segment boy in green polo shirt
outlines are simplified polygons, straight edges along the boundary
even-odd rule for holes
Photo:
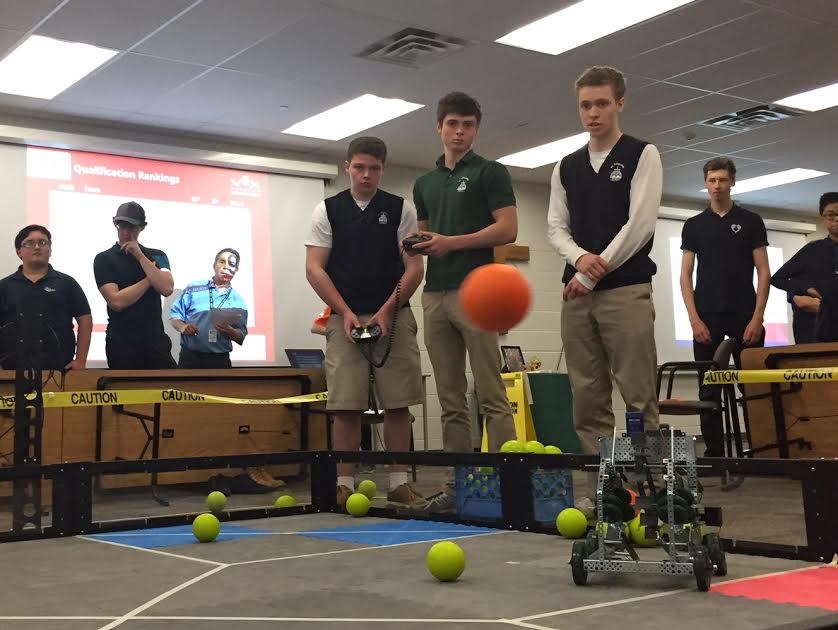
[[[420,233],[431,238],[413,247],[429,258],[422,300],[424,315],[424,339],[433,368],[438,395],[442,409],[443,448],[447,452],[473,452],[472,434],[467,402],[466,353],[469,357],[480,407],[485,416],[490,450],[497,451],[506,440],[515,438],[514,424],[502,379],[497,333],[477,329],[465,316],[459,305],[458,290],[465,276],[476,267],[494,262],[493,247],[513,242],[517,236],[517,207],[508,171],[500,163],[487,160],[471,150],[483,115],[476,100],[461,92],[451,92],[438,101],[437,128],[445,151],[436,163],[436,168],[417,179],[413,191]],[[453,485],[449,480],[445,491],[430,501],[428,509],[432,511],[452,511],[454,506]]]

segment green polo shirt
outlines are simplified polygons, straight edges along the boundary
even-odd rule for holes
[[[498,162],[488,160],[470,150],[452,169],[446,168],[443,155],[436,161],[437,168],[416,179],[413,191],[414,201],[419,221],[428,220],[429,231],[445,235],[461,235],[477,232],[494,223],[492,214],[495,210],[516,204],[510,176],[506,168]],[[476,267],[494,262],[493,248],[454,251],[440,257],[429,256],[424,291],[457,290],[466,275]]]

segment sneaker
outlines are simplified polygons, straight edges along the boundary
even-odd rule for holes
[[[343,485],[338,485],[336,489],[336,501],[338,510],[344,512],[346,511],[346,503],[348,499],[354,492],[348,487]]]
[[[429,497],[426,504],[424,505],[423,510],[430,513],[443,514],[452,514],[456,512],[456,501],[454,495],[445,492],[441,492],[436,495]]]
[[[408,507],[415,507],[426,504],[427,500],[420,494],[414,490],[410,484],[405,483],[388,492],[387,497],[388,503],[401,505]]]
[[[593,502],[590,498],[586,497],[580,497],[575,503],[574,507],[582,512],[588,520],[596,519],[596,510],[595,506]]]

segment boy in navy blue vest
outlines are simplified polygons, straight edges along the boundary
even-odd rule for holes
[[[388,450],[402,452],[410,451],[411,419],[408,406],[422,403],[422,382],[416,320],[409,306],[409,300],[422,281],[424,273],[422,257],[405,255],[400,245],[404,238],[417,232],[417,214],[410,202],[378,188],[386,157],[386,146],[379,138],[361,137],[352,141],[348,148],[345,169],[350,179],[350,188],[317,204],[313,215],[310,234],[306,242],[306,277],[318,295],[331,309],[325,332],[327,341],[325,370],[328,392],[327,408],[334,412],[333,445],[337,451],[357,451],[360,445],[362,413],[370,408],[369,391],[370,357],[378,364],[384,355],[384,344],[391,344],[383,365],[373,368],[377,406],[384,409],[384,437]],[[392,465],[388,502],[405,505],[425,504],[425,500],[409,486],[405,467]],[[354,490],[353,463],[338,463],[337,504],[343,510],[347,499]],[[362,325],[380,325],[382,340],[354,342],[350,332]]]
[[[589,133],[589,143],[557,164],[552,175],[547,235],[555,249],[566,260],[561,327],[569,376],[574,398],[574,421],[584,453],[598,454],[598,437],[612,435],[615,419],[612,407],[612,375],[629,411],[643,411],[646,429],[657,427],[656,356],[651,280],[657,268],[649,256],[662,192],[662,169],[659,153],[653,145],[621,133],[618,117],[624,106],[625,84],[623,74],[611,67],[591,67],[575,83],[581,122]],[[589,497],[580,497],[576,505],[590,516],[593,507]]]

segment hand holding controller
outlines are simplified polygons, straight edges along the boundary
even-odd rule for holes
[[[376,324],[365,326],[355,327],[350,330],[350,335],[355,342],[367,342],[377,340],[381,335],[381,328]]]
[[[402,246],[406,252],[414,252],[414,245],[431,240],[431,236],[427,235],[414,234],[407,237],[402,241]],[[417,253],[422,250],[415,250],[416,254]]]

